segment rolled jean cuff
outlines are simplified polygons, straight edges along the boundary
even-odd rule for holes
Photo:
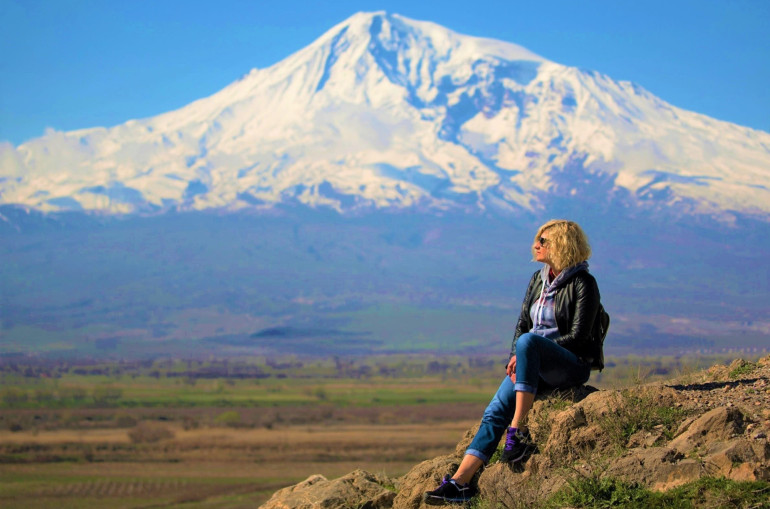
[[[525,392],[529,393],[536,394],[537,390],[537,386],[531,385],[525,382],[516,382],[514,386],[515,391],[520,392]]]
[[[490,459],[480,451],[479,451],[475,449],[469,449],[471,448],[467,449],[465,453],[466,455],[470,455],[478,458],[483,461],[484,464],[488,464],[487,463]]]

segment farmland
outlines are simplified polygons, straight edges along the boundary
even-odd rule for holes
[[[185,507],[255,507],[276,490],[317,473],[333,478],[358,468],[399,476],[420,461],[450,451],[465,431],[474,424],[500,380],[504,358],[484,358],[387,356],[349,359],[259,358],[238,360],[102,362],[30,361],[2,362],[0,396],[0,502],[5,507],[163,507],[185,503]],[[590,382],[601,387],[623,386],[639,381],[665,378],[724,360],[715,358],[608,358],[608,368]]]

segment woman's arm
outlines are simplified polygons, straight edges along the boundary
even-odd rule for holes
[[[529,282],[523,301],[519,318],[516,327],[512,341],[511,352],[510,356],[514,356],[516,351],[516,341],[521,335],[531,330],[532,324],[529,311],[530,305],[530,296],[539,278],[540,271],[539,270],[534,273]]]
[[[573,288],[574,312],[570,322],[568,332],[555,340],[558,344],[577,354],[587,354],[591,352],[593,326],[600,304],[600,295],[595,279],[586,272],[581,272],[575,275],[573,282]]]

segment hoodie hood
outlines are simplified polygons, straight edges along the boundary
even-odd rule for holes
[[[542,280],[545,284],[545,291],[547,292],[555,290],[562,286],[577,272],[584,271],[588,272],[588,262],[585,261],[564,269],[563,269],[550,284],[547,283],[550,269],[549,265],[544,265],[541,270],[540,275]]]

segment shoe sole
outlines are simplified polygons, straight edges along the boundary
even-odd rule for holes
[[[535,445],[529,445],[524,449],[522,450],[521,454],[514,458],[509,458],[502,460],[506,463],[513,464],[519,462],[523,460],[527,457],[534,453],[537,448]]]
[[[423,502],[429,505],[441,505],[454,504],[456,505],[469,503],[471,499],[448,499],[443,497],[439,497],[426,495],[423,498]]]

